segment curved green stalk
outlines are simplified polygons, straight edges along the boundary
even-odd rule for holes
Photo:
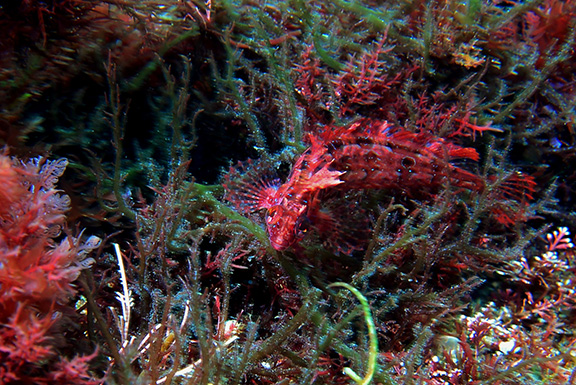
[[[331,287],[344,287],[355,295],[360,302],[364,311],[364,315],[368,330],[369,336],[369,349],[368,366],[366,374],[363,378],[361,377],[350,368],[346,367],[343,371],[354,381],[360,385],[367,385],[372,379],[376,370],[378,351],[378,345],[375,325],[373,320],[368,302],[361,292],[354,287],[346,283],[340,282],[328,285]]]

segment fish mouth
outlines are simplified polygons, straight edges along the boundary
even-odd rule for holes
[[[270,240],[270,243],[274,249],[278,251],[282,251],[288,248],[289,246],[290,245],[284,242],[276,242],[272,240]]]
[[[271,245],[274,249],[278,251],[282,251],[285,250],[291,246],[294,242],[281,238],[277,239],[269,238],[269,241]]]

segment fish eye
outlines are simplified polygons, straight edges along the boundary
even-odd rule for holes
[[[278,212],[278,206],[269,208],[266,217],[266,221],[268,225],[273,224],[277,222],[279,218],[280,217],[276,217],[276,215]]]
[[[304,234],[308,232],[310,228],[310,221],[307,217],[303,216],[304,217],[299,218],[296,224],[295,229],[297,234]]]

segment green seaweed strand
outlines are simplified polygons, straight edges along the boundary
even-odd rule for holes
[[[365,321],[366,322],[369,335],[369,349],[368,366],[366,374],[363,379],[349,367],[344,368],[344,372],[355,382],[360,385],[367,385],[372,379],[376,371],[378,351],[378,345],[375,325],[371,313],[370,307],[367,300],[359,290],[349,284],[342,282],[338,282],[329,285],[328,287],[344,287],[355,295],[360,302],[363,309]]]
[[[312,36],[313,41],[316,52],[322,61],[327,65],[334,70],[339,72],[344,70],[345,66],[337,60],[335,59],[323,48],[319,33],[317,30],[314,30]]]

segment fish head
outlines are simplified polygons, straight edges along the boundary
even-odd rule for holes
[[[302,233],[299,229],[305,214],[306,208],[305,204],[297,204],[292,202],[289,204],[280,204],[269,208],[266,217],[266,224],[270,242],[274,249],[279,251],[287,249],[302,237]]]

